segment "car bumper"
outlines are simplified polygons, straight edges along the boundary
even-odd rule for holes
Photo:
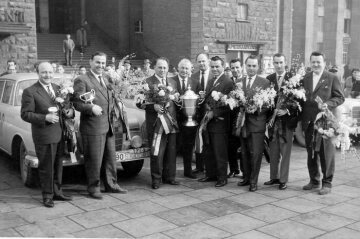
[[[143,148],[131,149],[119,151],[116,152],[116,163],[121,163],[123,162],[139,160],[149,158],[150,154],[150,148],[144,147]],[[82,165],[84,161],[83,156],[83,155],[76,156],[76,154],[70,152],[70,156],[63,160],[63,166],[67,166]],[[39,162],[37,156],[27,155],[25,157],[25,164],[29,167],[34,168],[38,168],[38,166]]]

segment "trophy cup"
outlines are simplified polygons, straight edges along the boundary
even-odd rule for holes
[[[185,115],[186,117],[187,115],[187,121],[184,122],[183,125],[189,127],[196,126],[199,124],[194,120],[193,119],[194,114],[195,116],[197,105],[197,101],[199,97],[199,96],[195,94],[195,92],[191,90],[191,87],[188,87],[188,89],[183,96],[179,97],[182,101],[183,111]]]
[[[87,92],[79,96],[80,100],[84,101],[82,102],[93,104],[92,102],[95,98],[95,93],[94,89],[90,89],[92,90],[89,92]]]

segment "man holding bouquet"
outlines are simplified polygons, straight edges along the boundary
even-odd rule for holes
[[[266,128],[266,123],[269,109],[255,105],[245,106],[245,122],[241,129],[241,136],[240,138],[242,147],[241,151],[244,167],[244,180],[238,183],[238,186],[245,186],[250,185],[249,190],[253,192],[257,190],[258,177],[261,165],[263,150],[264,152],[264,140]],[[257,75],[259,68],[259,61],[257,56],[251,55],[245,60],[247,76],[242,78],[244,92],[248,102],[250,102],[258,90],[264,90],[270,87],[270,84],[268,80]]]
[[[158,189],[161,182],[172,185],[179,185],[179,182],[175,180],[176,172],[176,134],[178,131],[178,126],[176,120],[176,109],[174,104],[171,99],[166,101],[166,99],[173,90],[178,88],[176,83],[173,79],[167,78],[168,66],[168,58],[161,57],[156,60],[155,71],[154,75],[146,79],[149,90],[145,93],[146,95],[145,110],[146,124],[148,136],[148,142],[151,146],[151,159],[150,166],[153,189]]]
[[[286,105],[286,103],[291,101],[284,96],[281,87],[285,87],[292,76],[291,73],[285,71],[286,62],[285,55],[278,53],[273,56],[273,64],[276,72],[266,77],[274,87],[277,93],[276,103],[277,103],[271,119],[269,123],[270,155],[270,180],[264,183],[264,185],[270,185],[279,184],[279,189],[284,191],[287,187],[286,183],[288,180],[291,151],[293,143],[293,133],[297,125],[298,117],[300,113],[300,110],[296,104]],[[300,87],[299,83],[296,87]]]

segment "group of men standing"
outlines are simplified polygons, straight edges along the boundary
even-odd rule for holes
[[[293,76],[285,70],[286,60],[283,54],[274,54],[273,61],[276,72],[265,79],[257,74],[259,70],[259,58],[251,54],[245,61],[247,76],[242,76],[242,66],[239,58],[229,62],[234,76],[230,78],[224,74],[225,65],[224,60],[217,56],[211,58],[205,53],[198,54],[196,58],[199,71],[192,74],[192,62],[184,57],[178,64],[179,74],[171,78],[167,77],[170,62],[164,57],[157,58],[154,69],[155,74],[146,79],[149,89],[161,84],[171,87],[182,95],[190,88],[197,94],[204,92],[204,98],[198,106],[196,121],[201,122],[206,115],[208,121],[204,136],[204,146],[202,151],[196,153],[196,168],[192,170],[192,158],[198,126],[189,127],[183,125],[186,118],[178,105],[173,102],[167,107],[157,104],[145,104],[148,141],[151,147],[159,133],[155,129],[154,124],[158,116],[166,112],[171,116],[177,126],[167,133],[162,132],[159,151],[150,157],[150,166],[153,189],[158,189],[162,183],[173,185],[180,184],[176,179],[176,160],[177,146],[180,146],[183,158],[184,176],[193,179],[197,178],[197,172],[205,172],[205,176],[197,181],[204,182],[215,181],[215,188],[227,185],[227,178],[240,172],[237,161],[240,154],[240,168],[243,173],[243,179],[238,186],[249,186],[250,191],[256,191],[264,146],[264,140],[270,115],[276,114],[275,121],[285,122],[285,134],[274,131],[270,137],[270,180],[265,185],[279,184],[280,191],[287,188],[293,133],[298,121],[301,121],[305,134],[310,182],[302,188],[308,190],[320,187],[319,158],[323,176],[321,194],[330,193],[335,165],[335,148],[329,139],[322,139],[320,148],[315,150],[313,143],[317,133],[314,129],[315,116],[322,110],[333,109],[344,102],[344,96],[337,75],[325,71],[325,57],[321,53],[313,52],[310,57],[312,71],[303,77],[303,86],[306,91],[306,101],[301,112],[268,109],[258,110],[254,114],[246,113],[245,120],[239,134],[234,134],[236,117],[239,109],[231,111],[227,105],[211,106],[208,100],[214,90],[226,95],[235,88],[235,84],[240,83],[246,96],[255,88],[266,89],[272,84],[277,92]],[[113,193],[127,193],[117,183],[115,156],[115,140],[112,117],[116,101],[108,80],[103,73],[106,65],[106,54],[97,51],[90,59],[90,71],[75,79],[73,105],[80,113],[80,130],[82,137],[89,196],[96,199],[102,199],[100,188],[100,178],[104,181],[105,191]],[[62,141],[61,117],[50,112],[49,107],[55,106],[54,96],[59,87],[51,83],[53,76],[53,69],[50,63],[42,62],[38,66],[39,81],[23,91],[21,114],[22,119],[32,124],[32,133],[39,162],[39,169],[44,205],[49,208],[54,206],[53,200],[72,200],[63,194],[61,188],[62,166],[61,155]],[[97,92],[92,104],[87,104],[80,99],[80,95],[90,91],[94,88]],[[74,109],[65,112],[65,117],[73,117]],[[324,103],[319,106],[315,100],[318,95]],[[228,162],[231,166],[228,174]],[[237,153],[241,146],[241,154]]]
[[[226,95],[235,88],[235,84],[241,83],[246,96],[258,88],[263,89],[273,86],[278,95],[282,88],[293,75],[285,70],[286,60],[285,55],[277,53],[273,57],[273,62],[276,72],[264,78],[258,75],[259,67],[259,60],[257,56],[251,55],[245,60],[246,76],[242,76],[242,67],[240,59],[235,59],[230,62],[233,77],[229,78],[224,73],[225,65],[223,60],[216,56],[211,58],[205,53],[197,54],[196,61],[200,70],[191,74],[192,64],[188,59],[181,59],[178,65],[179,74],[171,78],[166,78],[166,73],[168,69],[168,62],[166,58],[157,59],[154,70],[156,74],[146,80],[150,87],[159,84],[170,85],[183,96],[189,85],[198,95],[200,91],[205,91],[205,99],[198,107],[196,118],[199,123],[206,116],[209,121],[206,128],[206,138],[202,153],[196,153],[196,167],[193,171],[191,165],[196,135],[200,126],[190,127],[182,125],[186,119],[181,112],[180,108],[172,104],[169,109],[179,126],[178,131],[168,134],[161,149],[162,153],[156,156],[151,156],[152,187],[157,190],[161,182],[175,185],[180,184],[175,180],[176,164],[176,145],[180,145],[184,166],[184,177],[195,179],[197,173],[205,171],[205,177],[199,179],[200,182],[216,182],[214,187],[221,187],[227,185],[227,178],[243,172],[243,180],[239,182],[237,186],[249,186],[249,191],[257,191],[258,178],[264,149],[265,134],[268,128],[280,122],[283,127],[274,127],[269,136],[270,158],[270,180],[263,184],[268,185],[278,184],[280,190],[286,189],[289,176],[289,170],[294,131],[300,121],[305,132],[310,182],[302,188],[308,190],[320,187],[320,179],[319,166],[321,166],[323,176],[320,194],[328,194],[331,190],[331,184],[334,172],[335,158],[335,148],[329,139],[322,139],[320,149],[315,149],[313,143],[317,133],[314,129],[315,116],[321,111],[327,109],[332,110],[344,102],[344,97],[338,76],[325,71],[325,56],[318,52],[312,52],[310,59],[312,71],[304,76],[301,84],[306,92],[306,100],[301,110],[267,109],[257,110],[254,114],[246,113],[245,120],[239,134],[234,135],[237,114],[240,109],[230,110],[229,106],[209,107],[208,100],[214,90]],[[162,114],[166,109],[159,105],[153,104],[146,104],[146,116],[150,145],[153,140],[154,132],[152,131],[154,122],[158,114]],[[319,105],[315,100],[319,96],[324,103]],[[269,119],[275,114],[275,121],[269,125]],[[228,173],[228,162],[230,167],[230,173]],[[241,154],[237,153],[240,146]],[[238,163],[240,158],[240,170]]]

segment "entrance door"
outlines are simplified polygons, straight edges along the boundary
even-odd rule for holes
[[[73,33],[80,25],[81,19],[81,14],[80,1],[64,0],[49,0],[49,17],[50,33],[60,33],[64,34],[69,33]]]

